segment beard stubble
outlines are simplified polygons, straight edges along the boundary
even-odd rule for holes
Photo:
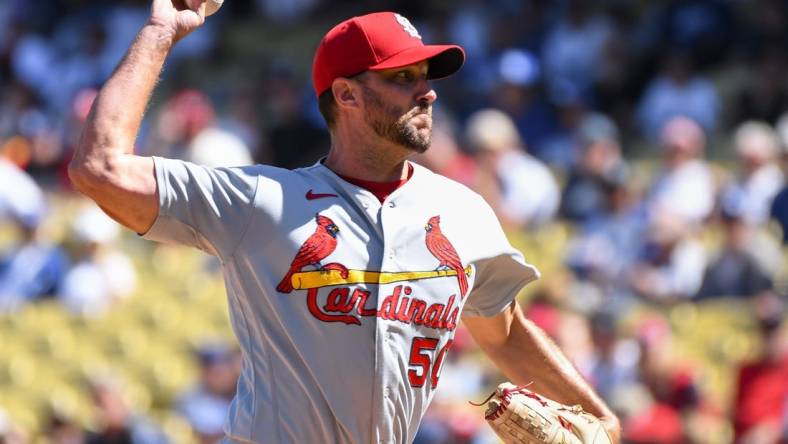
[[[430,115],[430,105],[426,103],[420,103],[412,110],[406,113],[399,107],[385,103],[382,96],[377,92],[363,84],[364,99],[370,111],[365,114],[365,121],[373,130],[379,136],[416,153],[424,153],[431,145],[431,126],[425,135],[419,133],[418,129],[408,122],[415,115],[422,114]]]

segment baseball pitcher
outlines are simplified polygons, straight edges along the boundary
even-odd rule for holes
[[[176,160],[135,156],[133,146],[148,100],[171,47],[205,21],[205,1],[153,0],[150,18],[98,95],[68,172],[75,186],[118,222],[151,240],[191,245],[219,258],[222,265],[233,328],[243,352],[243,369],[225,428],[228,443],[411,443],[440,379],[441,367],[451,348],[457,324],[462,320],[481,347],[508,378],[558,402],[578,405],[600,420],[615,443],[618,439],[618,420],[543,333],[522,315],[514,297],[524,285],[538,278],[538,273],[508,242],[491,209],[477,194],[408,160],[410,155],[429,149],[432,125],[432,106],[437,97],[429,82],[456,72],[464,62],[464,51],[456,45],[425,45],[415,27],[403,16],[386,11],[352,18],[332,28],[319,43],[312,68],[313,85],[331,134],[332,147],[326,157],[310,167],[288,170],[262,165],[233,168],[210,168]]]

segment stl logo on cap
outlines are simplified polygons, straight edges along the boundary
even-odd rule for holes
[[[403,16],[399,14],[394,14],[397,21],[402,26],[405,31],[413,37],[421,40],[421,37],[417,30],[408,19]]]

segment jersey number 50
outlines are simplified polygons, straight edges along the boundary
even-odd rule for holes
[[[434,390],[437,386],[444,358],[446,353],[453,343],[452,339],[448,340],[446,344],[435,355],[433,363],[429,352],[434,352],[438,346],[439,340],[434,338],[417,337],[413,339],[410,355],[409,366],[414,368],[408,369],[408,378],[412,387],[423,387],[428,375],[430,375],[431,386]]]

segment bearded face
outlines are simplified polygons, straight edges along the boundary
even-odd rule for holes
[[[367,106],[367,111],[365,115],[365,121],[375,132],[379,136],[387,140],[417,153],[424,153],[430,147],[432,128],[431,105],[425,102],[421,102],[407,112],[400,107],[386,102],[380,94],[366,85],[362,84],[364,100]]]

